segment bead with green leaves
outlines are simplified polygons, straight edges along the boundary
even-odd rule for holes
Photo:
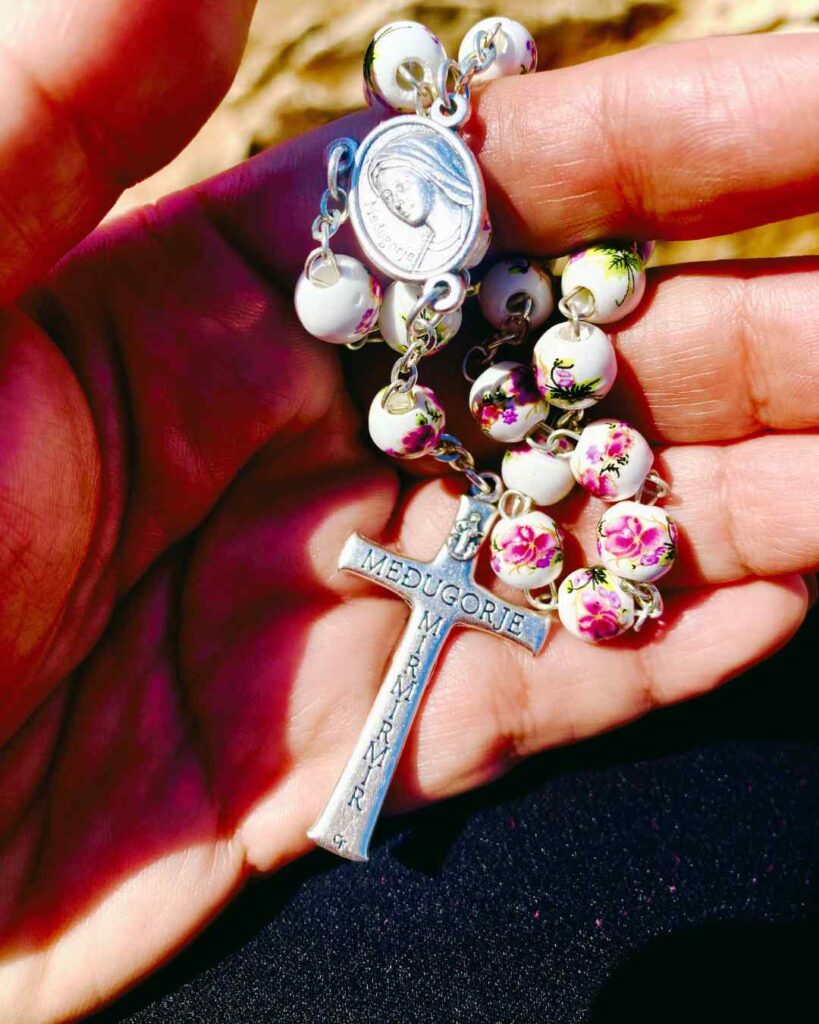
[[[563,271],[561,284],[564,301],[570,302],[574,300],[583,306],[582,319],[597,324],[611,323],[623,319],[634,311],[642,299],[645,288],[645,274],[644,245],[636,243],[600,243],[588,247],[570,256]]]

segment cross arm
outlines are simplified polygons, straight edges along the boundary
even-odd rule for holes
[[[477,629],[510,639],[537,655],[545,642],[550,629],[550,618],[536,613],[518,605],[508,604],[486,589],[474,582],[470,575],[458,596],[458,612],[455,620],[457,625]]]
[[[346,541],[339,558],[338,567],[351,571],[365,578],[383,585],[410,602],[429,567],[425,563],[410,559],[383,548],[354,532]]]

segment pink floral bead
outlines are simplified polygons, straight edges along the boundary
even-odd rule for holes
[[[551,517],[541,511],[534,511],[512,518],[502,518],[496,524],[490,536],[490,563],[493,570],[500,579],[514,588],[523,590],[543,587],[557,579],[563,567],[563,551],[559,529]]]
[[[548,405],[536,389],[532,367],[509,361],[504,361],[492,365],[475,380],[469,395],[470,410],[483,431],[496,440],[507,443],[519,441],[535,426],[547,417]]]
[[[564,579],[558,591],[558,613],[562,623],[570,632],[581,639],[591,642],[613,639],[631,627],[635,617],[635,606],[633,597],[625,590],[620,580],[606,568],[596,566],[577,570]]]
[[[612,419],[594,421],[584,428],[570,461],[572,471],[578,483],[591,494],[606,501],[614,502],[633,496],[641,489],[653,463],[653,454],[650,447],[641,434],[624,422]]]
[[[408,395],[396,397],[387,409],[382,404],[382,397],[388,388],[380,389],[371,403],[368,420],[369,432],[376,446],[389,455],[404,458],[416,458],[425,455],[437,446],[445,424],[444,410],[432,389],[417,384]]]
[[[597,547],[600,558],[604,566],[619,576],[636,582],[653,583],[670,571],[676,557],[678,536],[676,525],[662,508],[625,500],[613,506],[604,513],[597,527]]]

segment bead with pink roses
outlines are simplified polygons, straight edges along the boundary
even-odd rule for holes
[[[653,455],[651,448],[639,432],[626,423],[615,419],[604,419],[593,422],[584,428],[571,458],[571,468],[578,483],[591,494],[606,501],[614,502],[632,497],[640,491],[652,467]]]
[[[676,556],[678,535],[676,524],[661,507],[623,500],[605,511],[597,527],[597,547],[602,564],[618,576],[635,582],[652,583],[664,576],[672,567]]]
[[[547,586],[558,578],[563,566],[563,550],[559,529],[551,517],[540,511],[530,511],[513,518],[501,518],[493,528],[490,539],[490,564],[496,575],[505,583],[519,590],[534,590]]]
[[[607,569],[600,566],[577,569],[562,581],[558,593],[558,614],[563,625],[574,635],[589,642],[596,642],[612,639],[626,631],[635,623],[635,601],[620,579]]]
[[[549,408],[535,386],[533,369],[529,366],[511,361],[501,361],[490,366],[475,380],[470,391],[469,402],[472,414],[483,431],[495,440],[507,443],[520,441],[539,423],[546,419]]]
[[[368,421],[370,435],[374,443],[387,454],[402,458],[418,458],[436,449],[445,425],[445,416],[443,407],[432,389],[421,385],[416,385],[405,393],[398,393],[386,398],[391,386],[383,387],[375,396],[370,407]]]

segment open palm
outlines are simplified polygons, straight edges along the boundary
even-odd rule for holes
[[[208,919],[254,870],[271,870],[308,849],[305,830],[321,809],[354,742],[407,612],[400,601],[334,568],[344,539],[355,529],[423,558],[437,550],[457,502],[458,481],[404,479],[362,439],[360,406],[382,381],[390,360],[369,350],[349,359],[357,383],[346,384],[338,351],[306,336],[292,315],[291,288],[310,243],[308,230],[323,177],[321,151],[331,136],[363,134],[374,118],[363,112],[268,153],[212,181],[99,230],[44,277],[45,269],[92,225],[123,184],[167,159],[188,137],[231,77],[250,10],[246,3],[76,1],[78,33],[49,35],[44,2],[29,5],[30,36],[6,14],[18,64],[51,59],[15,81],[46,151],[32,168],[30,123],[13,125],[0,142],[0,215],[8,241],[0,282],[6,306],[0,326],[0,743],[0,1021],[60,1020],[99,1005],[165,957]],[[449,645],[401,763],[387,806],[400,810],[488,781],[526,753],[594,734],[663,704],[704,692],[782,644],[802,622],[807,592],[799,576],[817,561],[819,390],[819,260],[687,266],[653,274],[642,310],[614,334],[623,370],[614,407],[660,446],[659,467],[675,488],[672,508],[685,538],[662,621],[638,637],[590,648],[556,628],[539,658],[485,635],[462,630]],[[555,254],[594,236],[697,237],[809,210],[819,198],[819,159],[804,132],[819,112],[819,36],[690,43],[656,50],[486,87],[469,130],[487,178],[500,247]],[[498,455],[468,431],[458,340],[425,367],[425,379],[446,396],[452,427],[488,460]],[[568,555],[579,566],[600,505],[576,497],[557,511],[578,542]],[[191,44],[173,33],[182,8],[208,59],[212,94],[202,88],[202,66],[178,69]],[[121,57],[125,46],[156,91],[145,99]],[[117,132],[98,116],[113,97]],[[93,24],[96,60],[82,47]]]

